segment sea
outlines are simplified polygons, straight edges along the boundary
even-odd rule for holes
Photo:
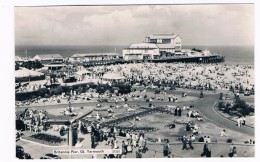
[[[76,46],[60,46],[50,45],[38,46],[32,45],[34,46],[24,45],[16,45],[15,48],[15,55],[23,57],[26,57],[26,53],[27,53],[27,57],[34,57],[35,55],[48,54],[60,54],[64,57],[69,57],[77,53],[81,54],[92,53],[111,53],[115,52],[121,54],[122,56],[122,50],[125,48],[129,47],[129,45],[107,46],[109,45]],[[203,50],[207,49],[208,50],[212,53],[217,53],[221,55],[225,56],[225,60],[224,64],[231,64],[250,65],[254,65],[254,46],[196,46],[192,45],[194,46],[182,46],[183,49],[190,49],[194,48]]]

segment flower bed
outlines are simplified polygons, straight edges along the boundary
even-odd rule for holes
[[[34,134],[28,137],[34,141],[46,144],[50,144],[54,145],[63,143],[67,140],[64,138],[63,138],[53,135],[42,133],[36,133],[38,134]]]

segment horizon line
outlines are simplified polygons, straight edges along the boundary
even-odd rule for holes
[[[95,44],[83,45],[78,45],[74,44],[76,45],[71,44],[55,45],[51,44],[47,45],[49,44],[35,44],[31,45],[27,44],[15,44],[15,48],[17,46],[33,46],[31,47],[36,46],[68,46],[66,47],[71,46],[82,47],[87,46],[85,47],[90,46],[128,46],[132,45],[130,44],[125,45],[127,44],[112,45],[100,44],[93,45]],[[213,44],[207,45],[192,44],[188,44],[186,45],[181,45],[184,46],[248,46],[253,47],[256,45],[225,45],[227,44],[219,45],[211,45]]]

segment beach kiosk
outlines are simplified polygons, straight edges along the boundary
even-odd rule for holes
[[[104,74],[102,78],[102,82],[103,84],[110,83],[115,83],[124,82],[126,78],[123,76],[119,74],[115,73],[108,73]]]

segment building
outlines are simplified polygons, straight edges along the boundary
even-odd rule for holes
[[[159,49],[157,45],[152,43],[136,43],[138,44],[133,44],[131,45],[127,48],[123,49],[122,55],[123,53],[123,59],[128,61],[129,60],[135,60],[152,59],[156,59],[160,54]]]
[[[119,54],[115,53],[91,53],[87,54],[76,54],[72,55],[69,59],[70,62],[85,62],[100,61],[111,60],[115,60],[119,59]]]
[[[35,60],[33,61],[38,61],[42,63],[43,64],[58,63],[62,63],[64,62],[64,58],[59,54],[44,54],[42,55],[36,55],[33,59]]]
[[[182,40],[180,36],[173,33],[169,34],[153,34],[146,37],[145,40],[146,43],[153,43],[158,45],[160,49],[160,51],[164,51],[174,53],[175,50],[176,51],[181,51],[182,45]],[[172,50],[174,49],[174,51],[173,52]]]
[[[101,82],[102,84],[106,84],[108,83],[109,85],[113,85],[111,84],[116,83],[125,82],[126,78],[122,75],[117,73],[112,73],[111,72],[104,74],[102,77]]]
[[[144,43],[132,44],[130,47],[123,49],[123,56],[124,60],[134,60],[153,59],[157,59],[170,57],[183,54],[181,50],[182,48],[182,40],[180,36],[175,34],[154,34],[147,36]]]

